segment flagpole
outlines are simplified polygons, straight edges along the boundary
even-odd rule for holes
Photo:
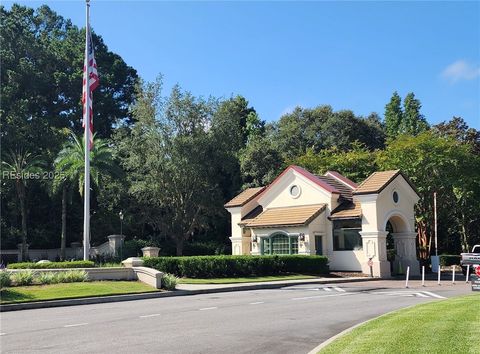
[[[434,192],[434,227],[435,245],[435,256],[439,257],[438,256],[438,248],[437,223],[437,192]]]
[[[89,81],[90,77],[89,52],[90,38],[89,34],[90,30],[89,17],[89,0],[86,0],[86,30],[85,53],[85,68],[86,72],[85,95],[84,124],[85,128],[84,135],[85,160],[84,183],[84,238],[83,242],[84,246],[84,260],[89,260],[90,242],[90,136],[89,138],[90,130],[90,85]]]

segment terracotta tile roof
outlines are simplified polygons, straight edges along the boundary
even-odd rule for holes
[[[353,189],[347,186],[331,176],[326,175],[324,176],[315,176],[318,178],[328,184],[332,187],[340,192],[340,196],[346,199],[352,199],[352,195]]]
[[[307,225],[322,212],[323,212],[327,204],[315,204],[317,205],[300,206],[280,208],[274,208],[266,210],[246,225],[249,227],[265,227],[292,226]]]
[[[308,171],[298,166],[294,165],[291,165],[285,169],[279,176],[277,176],[271,184],[267,186],[265,192],[269,189],[273,187],[288,171],[293,170],[305,177],[311,181],[318,185],[325,190],[331,193],[340,194],[340,192],[336,189],[330,185],[321,180],[316,176]]]
[[[331,212],[330,219],[337,219],[354,218],[358,218],[362,216],[360,203],[357,201],[346,201],[338,206]]]
[[[255,188],[250,188],[246,189],[224,205],[226,208],[243,206],[244,205],[253,199],[261,193],[265,188],[266,187],[257,187]]]
[[[238,224],[241,225],[245,225],[247,224],[262,213],[263,211],[263,207],[260,205],[259,205],[242,218],[240,223]]]
[[[393,170],[387,171],[375,172],[362,182],[355,190],[353,194],[355,195],[362,194],[369,194],[378,193],[382,191],[391,181],[401,173],[400,170]]]
[[[325,175],[330,175],[335,178],[342,181],[344,183],[348,185],[352,188],[357,188],[358,185],[354,182],[352,181],[348,178],[340,174],[339,172],[335,171],[327,171]]]

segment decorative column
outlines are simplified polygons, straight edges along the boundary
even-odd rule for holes
[[[414,232],[403,232],[399,233],[392,233],[395,248],[396,252],[394,263],[394,270],[397,272],[401,271],[406,272],[407,267],[410,266],[410,275],[420,275],[420,267],[419,262],[417,258],[416,247],[416,240],[417,234]]]
[[[114,256],[122,256],[121,253],[123,247],[123,243],[125,236],[123,235],[109,235],[108,237],[110,248]]]
[[[373,263],[373,275],[376,277],[387,278],[391,276],[390,267],[390,263],[387,259],[386,244],[386,238],[388,233],[385,231],[361,231],[363,249],[365,258],[362,262],[362,272],[366,274],[370,274],[370,267],[367,265],[370,258]]]

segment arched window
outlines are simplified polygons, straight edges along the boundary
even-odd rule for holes
[[[298,236],[290,236],[282,233],[278,233],[268,237],[262,239],[262,254],[271,254],[269,255],[278,254],[278,255],[285,254],[298,254]]]

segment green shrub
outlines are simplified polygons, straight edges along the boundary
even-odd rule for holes
[[[55,284],[60,282],[60,277],[57,275],[60,273],[52,272],[39,272],[41,273],[37,276],[36,281],[40,284]]]
[[[175,290],[178,280],[178,279],[175,275],[171,274],[165,273],[162,278],[161,281],[162,288],[166,289],[167,290]]]
[[[459,255],[440,255],[439,257],[439,261],[441,266],[447,266],[458,265],[460,264],[461,256]]]
[[[35,272],[31,270],[23,270],[25,271],[16,272],[12,273],[11,278],[15,285],[19,286],[30,285],[34,282]]]
[[[8,271],[4,270],[0,270],[0,289],[11,286],[12,281],[11,280],[10,274]]]
[[[240,277],[273,275],[281,273],[296,273],[319,274],[325,274],[329,272],[328,263],[328,259],[323,256],[286,255],[278,256],[203,256],[181,257],[166,257],[144,258],[144,265],[158,270],[167,273],[173,274],[180,277],[201,278]]]
[[[81,270],[68,270],[70,271],[63,272],[59,272],[56,274],[58,278],[58,282],[61,283],[82,282],[87,281],[88,279],[88,275],[85,271]]]
[[[8,269],[52,269],[75,268],[90,268],[94,267],[94,261],[85,261],[81,260],[79,261],[52,262],[46,263],[38,263],[30,262],[12,263],[8,264]]]

